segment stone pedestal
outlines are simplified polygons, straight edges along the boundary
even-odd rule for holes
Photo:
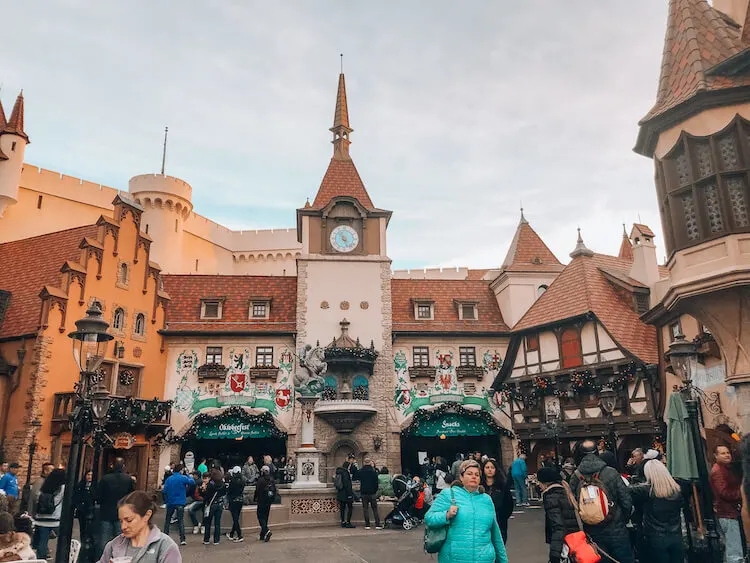
[[[314,410],[315,404],[318,400],[318,396],[300,395],[299,400],[302,410],[301,447],[295,451],[297,463],[296,464],[297,472],[295,481],[292,486],[296,488],[310,488],[325,487],[325,484],[320,482],[320,469],[322,454],[315,446],[314,424],[315,418]]]

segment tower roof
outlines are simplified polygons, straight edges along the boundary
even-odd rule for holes
[[[27,135],[24,130],[24,103],[23,92],[21,91],[17,98],[10,116],[2,132],[17,135],[23,138],[29,143],[29,140]]]
[[[618,258],[633,261],[634,258],[632,248],[632,244],[628,235],[624,223],[623,226],[623,232],[621,246],[618,254]]]
[[[507,254],[501,267],[502,271],[518,271],[557,272],[562,271],[563,266],[527,221],[522,212],[519,223]]]
[[[344,74],[340,73],[339,77],[335,109],[334,123],[330,130],[333,134],[333,140],[334,150],[333,155],[312,205],[313,209],[320,209],[324,207],[335,197],[346,196],[357,199],[362,206],[368,209],[376,209],[373,204],[349,154],[349,148],[350,142],[349,135],[353,131],[349,125],[349,119]]]
[[[745,50],[741,37],[741,29],[723,14],[709,5],[707,0],[670,0],[668,20],[656,104],[641,121],[641,125],[686,101],[701,92],[721,90],[739,86],[750,85],[750,76],[722,75],[714,67]]]
[[[6,128],[7,122],[7,121],[4,109],[2,103],[1,99],[0,102],[0,131],[1,131]]]
[[[575,258],[579,256],[593,256],[594,253],[586,246],[582,238],[581,232],[581,228],[577,228],[578,234],[576,247],[574,249],[570,254],[570,258]]]

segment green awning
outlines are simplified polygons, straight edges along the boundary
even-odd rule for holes
[[[199,426],[196,431],[196,437],[200,439],[233,439],[256,438],[266,438],[272,436],[272,429],[266,424],[255,424],[244,421],[238,418],[218,421],[212,421],[208,424]]]
[[[447,437],[468,436],[479,436],[494,435],[498,433],[484,419],[464,416],[459,414],[447,413],[447,414],[430,419],[420,421],[412,430],[412,435],[427,437],[438,437],[444,435]]]

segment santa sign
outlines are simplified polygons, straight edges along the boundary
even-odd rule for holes
[[[233,392],[237,393],[241,392],[245,389],[246,385],[246,374],[240,372],[231,374],[230,379],[230,388]]]

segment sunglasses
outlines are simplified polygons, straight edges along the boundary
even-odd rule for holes
[[[470,461],[464,468],[461,472],[462,476],[469,468],[475,468],[479,469],[480,468],[479,464],[475,461]]]

